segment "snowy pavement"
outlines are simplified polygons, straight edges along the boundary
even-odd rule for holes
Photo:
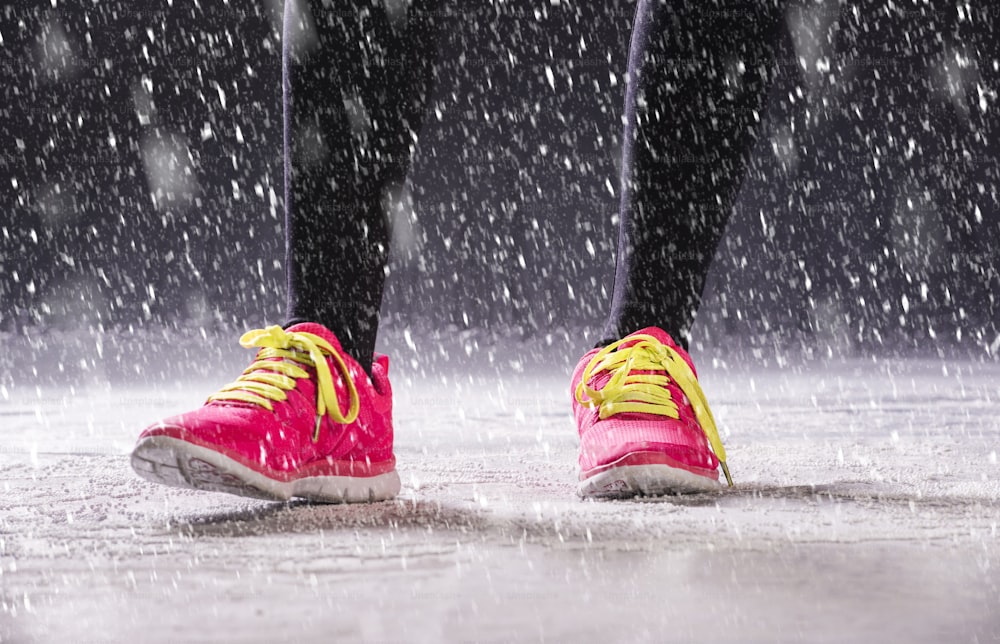
[[[278,504],[155,486],[132,475],[125,457],[139,429],[159,417],[194,406],[235,372],[156,384],[130,384],[122,375],[36,385],[7,381],[0,395],[0,642],[260,641],[347,642],[563,642],[813,641],[1000,642],[1000,367],[996,363],[847,360],[763,369],[708,360],[701,365],[703,385],[721,424],[737,488],[720,494],[621,502],[582,502],[574,497],[576,441],[563,362],[480,373],[455,370],[417,379],[419,363],[402,358],[393,367],[396,391],[397,453],[404,491],[397,501],[361,506]]]

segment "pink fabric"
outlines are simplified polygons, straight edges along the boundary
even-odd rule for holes
[[[214,449],[255,470],[279,480],[288,480],[302,476],[327,474],[361,476],[374,476],[393,469],[392,392],[388,377],[388,357],[378,354],[373,363],[371,381],[359,364],[342,350],[339,342],[331,332],[319,324],[305,323],[288,328],[289,332],[307,332],[321,337],[331,344],[344,360],[358,393],[360,404],[357,420],[347,425],[335,423],[328,414],[322,418],[318,440],[313,442],[317,406],[314,368],[302,365],[312,376],[296,380],[296,387],[287,393],[286,401],[272,401],[273,412],[255,404],[232,401],[209,402],[197,410],[168,418],[146,429],[140,437],[164,435]],[[346,413],[349,405],[347,389],[339,368],[328,358],[341,411]]]
[[[580,437],[579,463],[583,480],[591,471],[617,461],[627,455],[642,452],[659,452],[687,466],[714,471],[720,462],[711,450],[688,399],[672,380],[667,387],[678,406],[679,419],[645,413],[619,413],[601,421],[597,407],[588,407],[577,402],[575,393],[588,363],[600,349],[594,349],[582,357],[575,370],[571,382],[572,405]],[[649,327],[628,336],[648,335],[673,348],[697,375],[690,357],[668,334],[656,327]],[[588,384],[592,389],[601,390],[611,378],[611,373],[605,371],[594,375]],[[637,371],[633,373],[656,373],[665,375],[665,371]],[[621,345],[625,347],[633,345],[639,339]]]

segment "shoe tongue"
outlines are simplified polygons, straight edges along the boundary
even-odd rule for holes
[[[689,366],[697,378],[697,373],[692,360],[688,353],[679,345],[675,342],[671,336],[660,328],[651,326],[640,330],[626,337],[626,339],[639,335],[646,335],[654,337],[663,344],[673,348]],[[631,346],[639,340],[631,341],[627,341],[621,346],[626,347]]]
[[[324,326],[317,323],[308,322],[304,323],[299,323],[286,328],[285,331],[290,332],[303,332],[312,334],[321,337],[329,343],[342,355],[344,353],[341,345],[335,335],[328,329]]]

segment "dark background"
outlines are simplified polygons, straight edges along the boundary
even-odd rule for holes
[[[5,6],[0,15],[0,110],[0,331],[147,326],[241,328],[282,320],[284,303],[280,75],[280,2],[175,2],[38,2]],[[965,345],[996,351],[1000,212],[997,201],[998,101],[997,9],[959,10],[947,4],[827,3],[793,4],[761,141],[711,277],[697,332],[703,338],[737,337],[759,345],[816,338],[848,347],[943,348]],[[446,4],[449,27],[440,53],[438,85],[404,197],[394,211],[394,253],[384,306],[386,324],[452,325],[526,334],[553,327],[598,326],[605,315],[613,268],[625,62],[634,2],[539,2],[517,1],[502,4]]]

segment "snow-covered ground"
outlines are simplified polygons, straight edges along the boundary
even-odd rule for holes
[[[356,641],[369,642],[827,641],[1000,642],[1000,366],[994,363],[853,359],[763,366],[751,360],[702,360],[702,380],[723,431],[737,488],[722,494],[624,502],[582,502],[574,497],[576,437],[569,409],[568,368],[577,355],[553,359],[502,347],[472,347],[466,357],[489,351],[488,369],[437,359],[429,372],[431,350],[407,335],[394,347],[398,461],[405,489],[397,501],[364,506],[277,504],[155,486],[132,475],[125,457],[139,429],[162,416],[197,405],[213,388],[236,375],[246,356],[237,352],[205,355],[195,376],[183,377],[159,364],[151,342],[115,343],[93,360],[91,349],[44,341],[32,345],[35,366],[12,367],[10,355],[0,391],[0,642]],[[162,382],[128,371],[135,360],[170,373]],[[199,355],[195,337],[186,356]]]

